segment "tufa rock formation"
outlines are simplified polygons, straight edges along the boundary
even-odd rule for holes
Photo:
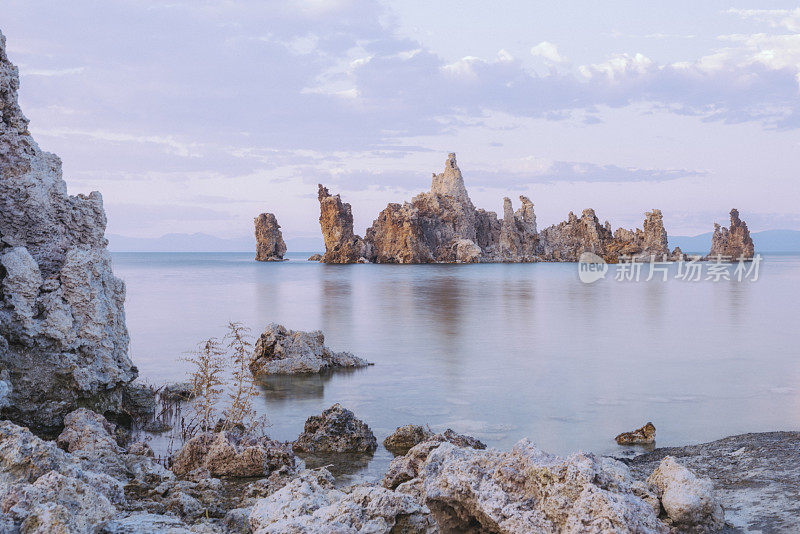
[[[323,235],[326,250],[322,260],[325,263],[355,263],[365,256],[365,244],[361,237],[355,235],[353,229],[353,218],[350,204],[342,202],[339,195],[331,195],[328,190],[319,183],[318,188],[318,199],[320,203],[321,214],[319,219]]]
[[[615,440],[620,445],[643,444],[651,444],[655,442],[656,429],[652,422],[648,422],[642,427],[634,431],[622,433],[616,436]]]
[[[254,219],[255,231],[255,235],[257,246],[256,261],[283,261],[283,257],[287,249],[280,230],[280,227],[274,214],[270,213],[263,213]]]
[[[580,218],[570,213],[568,220],[538,232],[533,203],[526,196],[520,196],[521,206],[515,211],[509,198],[504,199],[503,219],[499,219],[496,213],[475,208],[467,192],[455,155],[451,152],[446,160],[444,173],[433,174],[430,192],[422,193],[402,204],[390,203],[367,230],[363,240],[353,234],[350,205],[341,203],[339,196],[333,197],[320,185],[321,223],[326,245],[326,253],[322,261],[328,263],[351,263],[366,260],[377,263],[464,263],[489,262],[577,261],[583,251],[592,251],[613,264],[621,260],[678,259],[680,251],[671,256],[667,247],[667,237],[660,209],[646,213],[643,229],[613,231],[608,223],[601,225],[593,209],[584,210]]]
[[[754,255],[754,245],[748,228],[745,222],[739,218],[739,213],[737,209],[732,209],[730,213],[730,228],[721,227],[719,224],[715,223],[711,249],[706,259],[714,259],[721,258],[722,260],[735,261],[739,260],[739,258],[752,259]]]
[[[135,378],[138,373],[128,356],[129,340],[124,313],[125,285],[113,273],[104,235],[106,220],[100,193],[70,196],[62,176],[61,162],[57,156],[41,150],[28,131],[28,121],[23,115],[17,102],[18,72],[6,57],[5,38],[0,34],[0,375],[0,416],[32,428],[35,432],[53,434],[61,428],[65,415],[79,406],[88,407],[103,413],[120,411],[123,386]]]
[[[345,409],[338,403],[323,411],[321,415],[309,417],[305,422],[304,431],[293,444],[294,452],[311,453],[345,452],[354,453],[373,453],[377,447],[377,440],[367,424],[356,418],[352,411]]]
[[[324,345],[324,334],[320,331],[307,332],[290,330],[279,324],[270,323],[256,341],[250,369],[254,376],[285,374],[318,373],[325,370],[347,367],[351,368],[368,366],[372,364],[347,352],[335,352]]]

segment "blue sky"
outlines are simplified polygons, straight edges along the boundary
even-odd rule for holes
[[[286,236],[318,236],[316,183],[321,181],[353,205],[357,230],[362,233],[388,201],[403,201],[429,187],[430,173],[441,171],[447,152],[455,151],[475,205],[502,213],[502,196],[528,195],[534,202],[541,227],[565,219],[568,212],[590,207],[614,226],[637,227],[648,209],[662,208],[668,232],[677,236],[711,231],[714,221],[725,223],[729,209],[736,206],[753,230],[800,227],[800,6],[787,2],[448,2],[349,0],[253,1],[73,1],[68,3],[5,0],[0,19],[11,59],[19,66],[22,79],[20,99],[40,146],[61,155],[70,192],[102,191],[112,233],[144,237],[173,232],[204,232],[226,237],[251,234],[253,217],[263,211],[275,212]]]

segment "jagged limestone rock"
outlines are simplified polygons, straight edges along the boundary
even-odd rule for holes
[[[54,434],[60,430],[65,415],[81,405],[102,412],[120,413],[123,386],[135,378],[138,373],[128,356],[129,340],[124,313],[125,285],[113,273],[104,235],[106,220],[100,193],[70,196],[61,175],[61,162],[57,156],[41,150],[28,131],[28,121],[21,112],[17,99],[19,84],[18,72],[6,56],[5,37],[0,35],[0,220],[0,369],[9,387],[0,415],[41,433]]]
[[[643,444],[651,444],[655,442],[656,429],[652,422],[648,422],[642,427],[636,430],[619,434],[615,437],[615,441],[620,445]]]
[[[353,217],[350,204],[342,202],[339,195],[331,195],[328,190],[319,183],[318,188],[318,199],[320,203],[320,216],[319,220],[321,227],[326,250],[321,261],[325,263],[356,263],[369,253],[362,238],[354,234],[353,227]]]
[[[307,332],[290,330],[276,323],[270,323],[256,341],[250,369],[254,376],[285,374],[317,373],[321,371],[338,368],[352,368],[369,366],[371,363],[348,352],[335,352],[324,345],[324,334],[320,331]]]
[[[321,415],[309,417],[306,421],[303,432],[294,443],[293,447],[295,452],[312,453],[346,452],[359,453],[373,453],[377,447],[377,440],[368,425],[355,417],[352,411],[346,409],[338,403],[323,411]]]
[[[712,246],[707,258],[712,260],[718,258],[729,261],[736,261],[741,258],[748,259],[752,259],[754,255],[754,244],[747,226],[745,222],[739,218],[739,213],[737,209],[732,209],[730,213],[730,228],[724,228],[715,222],[714,232],[712,236]]]
[[[287,249],[280,230],[280,227],[274,214],[270,213],[263,213],[254,219],[255,231],[255,236],[257,244],[256,261],[283,261],[283,257]]]

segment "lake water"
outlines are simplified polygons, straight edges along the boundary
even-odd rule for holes
[[[330,348],[349,351],[376,363],[371,368],[322,376],[286,377],[267,381],[257,407],[270,418],[270,437],[292,441],[302,430],[305,418],[339,402],[369,424],[379,441],[400,425],[412,423],[474,435],[491,446],[506,447],[527,436],[543,449],[562,454],[581,449],[606,454],[624,454],[612,437],[652,420],[657,428],[657,446],[699,443],[738,433],[800,428],[800,356],[796,314],[800,297],[800,256],[765,255],[757,281],[687,281],[674,278],[676,266],[671,266],[668,281],[615,281],[613,265],[606,278],[590,285],[580,282],[576,264],[380,265],[326,265],[304,261],[308,254],[290,254],[291,262],[256,263],[248,253],[114,253],[114,270],[127,284],[126,309],[132,356],[142,379],[155,384],[186,379],[186,364],[178,358],[204,338],[223,335],[227,321],[243,321],[257,334],[271,321],[300,330],[321,329]],[[381,446],[372,461],[361,466],[359,476],[378,477],[391,457]]]

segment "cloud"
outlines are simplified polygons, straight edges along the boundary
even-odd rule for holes
[[[568,59],[560,54],[555,44],[545,41],[543,41],[530,49],[530,54],[536,57],[541,57],[553,63],[564,63],[568,62]]]
[[[744,9],[730,8],[727,13],[738,15],[743,18],[756,20],[769,23],[772,27],[782,27],[793,32],[800,32],[800,8],[790,9]]]
[[[646,169],[613,165],[602,165],[586,162],[553,161],[539,157],[529,157],[513,162],[504,169],[462,169],[467,187],[504,188],[521,187],[536,184],[577,183],[612,183],[663,182],[692,177],[702,177],[706,175],[706,171],[683,169]],[[341,169],[334,171],[319,169],[312,171],[307,169],[297,177],[307,177],[307,181],[320,181],[337,189],[352,191],[371,189],[384,190],[427,191],[430,186],[430,173],[395,169],[376,171],[364,169],[355,170]]]

